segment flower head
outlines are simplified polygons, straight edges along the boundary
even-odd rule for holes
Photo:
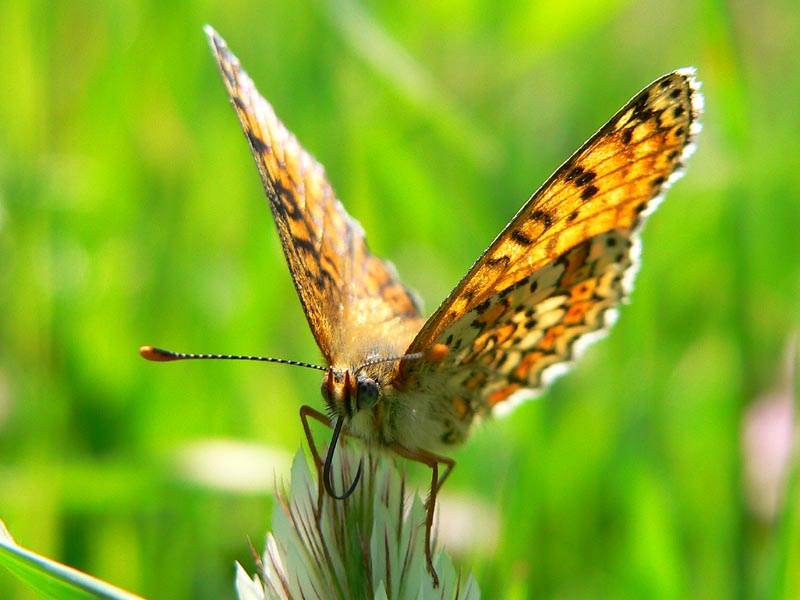
[[[380,455],[365,456],[362,480],[352,495],[343,500],[335,500],[323,494],[319,513],[317,480],[311,474],[303,453],[299,452],[295,458],[292,470],[291,493],[279,492],[265,551],[261,560],[261,576],[248,577],[242,568],[238,566],[237,589],[241,600],[266,598],[279,600],[312,599],[320,600],[362,598],[475,600],[481,596],[472,576],[463,579],[444,552],[436,552],[434,561],[441,585],[435,589],[426,567],[424,534],[425,510],[417,494],[409,503],[404,477]],[[334,473],[335,485],[343,490],[348,488],[358,468],[358,456],[346,443],[338,448]]]

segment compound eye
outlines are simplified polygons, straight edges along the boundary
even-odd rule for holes
[[[359,378],[357,386],[357,396],[356,401],[358,410],[369,408],[375,405],[378,399],[380,389],[377,382],[371,378],[363,377],[364,378]]]

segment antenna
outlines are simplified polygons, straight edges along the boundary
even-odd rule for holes
[[[294,360],[258,356],[225,354],[202,354],[177,352],[152,346],[147,345],[139,347],[140,356],[151,362],[170,362],[182,360],[235,360],[267,362],[296,366],[323,371],[328,371],[327,367]],[[447,355],[449,348],[444,344],[438,343],[427,350],[415,353],[376,359],[362,364],[355,370],[356,374],[367,367],[386,362],[397,361],[401,362],[419,360],[439,361]]]
[[[175,352],[151,346],[141,346],[139,350],[141,356],[147,360],[155,362],[169,362],[183,360],[243,360],[250,361],[269,362],[301,367],[324,371],[328,370],[326,367],[298,361],[267,357],[244,355],[220,354],[199,354]]]
[[[367,367],[386,362],[398,361],[402,362],[418,360],[438,361],[443,359],[449,353],[449,347],[441,343],[437,343],[427,350],[414,353],[396,356],[375,359],[362,364],[355,371],[356,375],[362,370]]]

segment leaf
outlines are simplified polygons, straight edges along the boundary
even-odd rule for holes
[[[41,597],[62,600],[80,599],[143,600],[139,597],[98,579],[21,547],[16,544],[1,519],[0,521],[0,563],[16,576],[36,591]]]

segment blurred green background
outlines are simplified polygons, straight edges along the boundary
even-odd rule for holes
[[[475,573],[485,598],[799,598],[800,542],[797,487],[785,496],[782,463],[793,418],[790,345],[800,309],[800,171],[798,163],[800,56],[795,47],[800,18],[796,0],[668,2],[525,2],[357,3],[351,0],[205,2],[4,1],[0,6],[4,50],[0,83],[0,513],[19,543],[151,598],[233,598],[233,560],[253,568],[246,537],[260,549],[269,523],[274,472],[280,477],[303,438],[297,412],[302,402],[320,408],[319,373],[273,365],[218,363],[148,364],[137,356],[139,344],[157,344],[183,351],[256,353],[308,361],[320,361],[287,272],[257,173],[200,27],[207,22],[217,28],[289,128],[323,164],[346,207],[364,226],[375,254],[390,258],[431,311],[536,187],[639,88],[672,69],[695,64],[706,98],[705,126],[687,172],[648,224],[638,285],[616,328],[541,399],[476,429],[444,491],[442,537],[459,564]],[[34,597],[6,573],[0,571],[0,598]]]

